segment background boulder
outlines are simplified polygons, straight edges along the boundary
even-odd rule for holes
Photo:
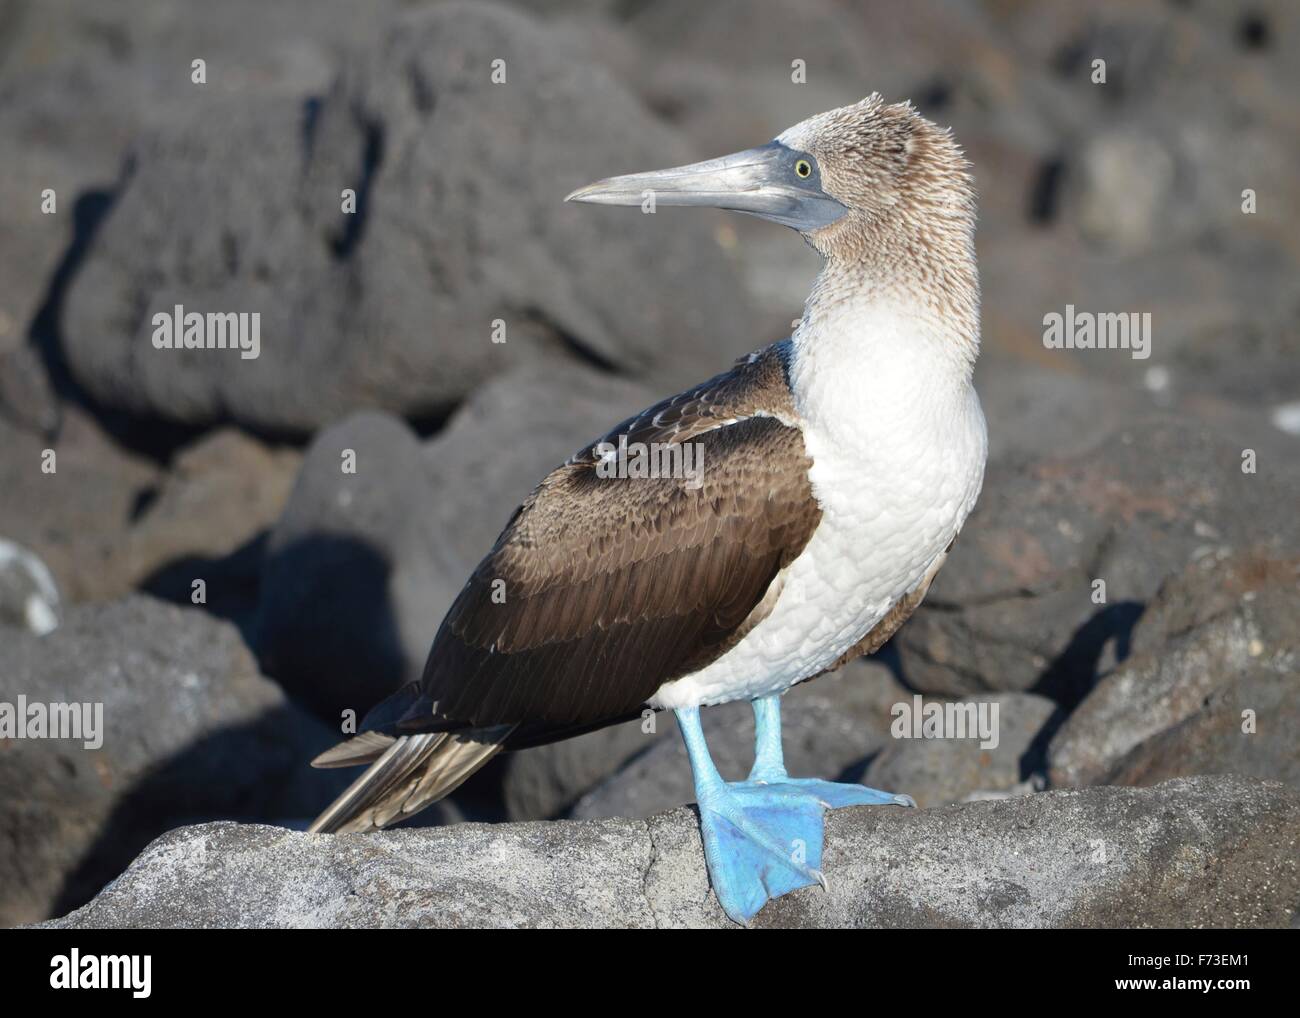
[[[339,772],[312,771],[307,761],[336,740],[332,732],[288,702],[278,687],[261,675],[234,627],[196,610],[183,610],[140,595],[100,606],[73,606],[58,629],[44,636],[0,626],[0,698],[15,706],[19,692],[31,703],[102,704],[102,746],[89,750],[82,739],[5,739],[0,754],[0,825],[8,834],[0,845],[0,882],[7,890],[0,904],[0,925],[31,921],[74,908],[121,871],[148,841],[177,824],[216,817],[283,822],[308,820],[344,787]]]
[[[1300,699],[1300,560],[1280,561],[1244,554],[1221,559],[1208,556],[1162,586],[1133,633],[1133,655],[1107,675],[1074,711],[1050,743],[1050,777],[1057,786],[1098,783],[1151,784],[1178,769],[1201,772],[1264,775],[1296,784],[1300,774],[1300,744],[1294,724]]]
[[[1034,691],[1072,705],[1092,686],[1099,674],[1128,653],[1132,627],[1164,578],[1200,558],[1258,545],[1264,556],[1285,556],[1299,545],[1290,507],[1300,501],[1300,473],[1286,441],[1254,425],[1258,472],[1243,472],[1243,454],[1252,438],[1236,428],[1234,437],[1209,425],[1156,416],[1124,425],[1091,450],[1074,456],[1009,459],[990,465],[982,496],[923,605],[897,638],[905,680],[926,692],[954,695],[990,690]]]
[[[103,404],[193,424],[210,424],[226,414],[251,427],[304,433],[365,406],[420,418],[443,414],[483,381],[512,364],[575,355],[680,388],[753,347],[757,330],[742,289],[700,216],[655,215],[629,231],[626,218],[564,206],[563,196],[595,175],[687,162],[691,153],[602,67],[583,60],[563,35],[503,6],[442,5],[411,12],[350,59],[322,97],[209,100],[200,119],[150,131],[132,148],[130,170],[68,294],[62,344],[75,380]],[[150,350],[154,314],[180,304],[195,312],[260,312],[262,353],[254,360],[230,350]],[[242,153],[238,173],[212,172],[232,152]],[[356,193],[356,214],[341,212],[343,188]],[[506,84],[492,82],[493,60],[505,60]],[[497,321],[505,325],[505,344],[492,342]]]

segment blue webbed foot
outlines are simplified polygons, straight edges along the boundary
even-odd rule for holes
[[[863,805],[898,805],[915,807],[915,801],[910,795],[890,793],[854,783],[842,783],[813,778],[792,778],[783,774],[771,775],[770,783],[779,783],[797,788],[816,797],[825,808],[837,809],[848,806]]]
[[[727,916],[746,925],[769,899],[815,883],[827,886],[821,870],[824,834],[824,809],[847,806],[885,804],[916,805],[908,796],[878,791],[858,784],[843,784],[817,779],[793,779],[786,774],[780,743],[779,698],[772,696],[754,701],[757,725],[755,766],[745,782],[724,782],[709,756],[700,724],[698,708],[678,708],[676,713],[694,773],[706,862],[714,891]]]
[[[817,796],[794,786],[748,782],[720,783],[699,793],[699,804],[705,856],[714,890],[726,914],[742,925],[752,919],[769,899],[815,883],[826,884],[820,871],[823,839],[823,807]]]

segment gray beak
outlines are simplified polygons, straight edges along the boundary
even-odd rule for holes
[[[847,208],[822,190],[815,160],[775,142],[713,160],[663,170],[608,178],[575,190],[564,200],[607,205],[640,206],[653,196],[654,206],[704,206],[745,212],[804,232],[830,224],[845,214]],[[797,167],[810,170],[807,177],[800,177]]]

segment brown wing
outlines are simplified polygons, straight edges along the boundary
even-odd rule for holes
[[[769,606],[761,604],[773,579],[803,548],[821,517],[807,478],[808,461],[799,430],[781,421],[794,419],[786,376],[788,346],[781,343],[739,363],[733,370],[633,417],[601,440],[617,446],[620,434],[639,444],[692,442],[702,453],[702,484],[693,488],[684,478],[615,478],[598,476],[596,442],[549,475],[523,504],[456,599],[434,640],[417,697],[399,727],[403,732],[516,724],[509,746],[535,744],[633,716],[664,682],[696,670],[722,654]]]

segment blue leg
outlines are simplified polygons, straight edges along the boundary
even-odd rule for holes
[[[833,782],[808,778],[798,779],[788,777],[784,764],[781,738],[780,695],[770,695],[753,701],[756,729],[756,743],[755,762],[748,781],[793,786],[815,796],[825,808],[838,808],[846,806],[888,804],[916,806],[911,796],[880,791],[858,784]]]
[[[823,833],[822,808],[813,796],[797,793],[782,787],[749,782],[725,783],[711,760],[700,725],[698,708],[685,708],[675,711],[692,766],[706,860],[714,890],[727,916],[745,925],[769,899],[810,884],[825,882],[820,872]]]

